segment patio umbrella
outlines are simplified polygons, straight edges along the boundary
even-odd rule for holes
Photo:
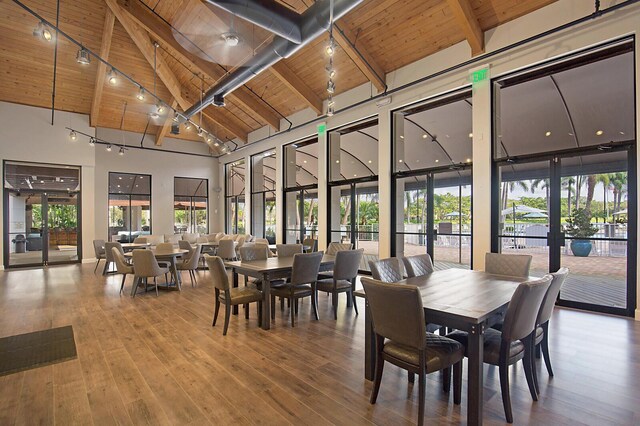
[[[501,214],[502,216],[511,215],[515,215],[519,213],[544,213],[546,214],[545,210],[540,209],[523,205],[517,205],[516,206],[514,202],[512,207],[502,210]]]
[[[546,218],[549,216],[545,213],[541,212],[532,212],[524,215],[523,218]]]
[[[445,215],[445,217],[454,217],[465,216],[465,214],[455,211],[453,212],[451,212]]]
[[[628,214],[628,210],[627,209],[623,209],[623,210],[616,212],[613,213],[613,215],[626,215]]]

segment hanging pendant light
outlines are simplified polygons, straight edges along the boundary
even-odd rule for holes
[[[76,57],[76,61],[82,65],[89,65],[91,61],[90,55],[89,52],[85,49],[81,47],[78,51]]]
[[[141,87],[138,93],[136,94],[136,98],[140,101],[144,101],[145,99],[145,92],[144,88]]]
[[[73,130],[71,130],[69,134],[69,139],[72,141],[76,141],[77,139],[77,133]]]
[[[116,72],[114,68],[112,68],[109,72],[107,76],[107,79],[110,85],[114,86],[117,85],[118,81],[117,73]]]

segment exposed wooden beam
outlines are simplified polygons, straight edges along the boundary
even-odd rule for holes
[[[298,96],[303,100],[313,109],[319,114],[323,114],[323,105],[322,101],[308,85],[303,81],[281,60],[269,68],[270,72],[288,87]]]
[[[187,50],[176,40],[168,23],[164,21],[138,0],[117,0],[118,5],[138,24],[148,31],[150,35],[165,46],[173,55],[178,56],[191,65],[199,72],[216,81],[223,75],[224,71],[220,66],[205,60]],[[279,130],[280,122],[280,116],[248,89],[243,86],[226,96],[228,99],[255,114],[274,129]]]
[[[99,61],[98,64],[94,90],[90,113],[90,125],[95,128],[98,124],[102,95],[106,77],[107,67],[103,62]],[[103,29],[100,51],[100,57],[107,61],[109,56],[112,37],[115,20],[114,14],[108,9],[106,11]]]
[[[173,116],[170,112],[166,118],[164,122],[158,129],[155,136],[155,146],[161,146],[163,142],[164,137],[166,136],[170,129],[173,123]],[[171,106],[174,110],[177,106],[178,102],[174,99],[171,104]]]
[[[372,83],[381,93],[387,90],[386,82],[384,69],[382,69],[368,52],[368,51],[361,46],[357,47],[355,43],[356,37],[347,27],[344,23],[339,25],[335,24],[333,34],[337,43],[338,43],[349,57],[360,70]]]
[[[473,56],[477,55],[484,52],[484,34],[471,5],[469,0],[447,0],[448,4],[454,15],[459,25],[463,31],[467,40],[471,47]]]
[[[118,4],[116,0],[105,0],[106,3],[151,66],[154,64],[154,46],[147,32],[132,19],[129,16]],[[162,56],[158,55],[156,59],[156,65],[157,75],[183,110],[187,110],[194,102],[189,99],[191,93],[184,91],[178,79]],[[218,114],[210,114],[209,118],[220,126],[224,128],[243,142],[247,142],[247,131],[243,130],[244,124],[240,122],[235,117],[227,115],[223,121],[215,118]]]

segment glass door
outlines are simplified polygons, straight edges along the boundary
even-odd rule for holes
[[[48,193],[43,195],[46,199],[46,243],[45,259],[48,264],[70,263],[78,261],[79,236],[78,227],[78,198],[77,194],[71,193]]]
[[[318,214],[318,198],[317,189],[315,186],[307,189],[299,189],[285,192],[285,242],[288,244],[302,243],[305,238],[317,239],[317,232],[318,224],[317,220]]]
[[[43,265],[45,260],[44,253],[43,239],[46,235],[46,228],[43,216],[43,202],[41,193],[7,191],[5,196],[6,216],[5,229],[7,229],[5,244],[5,265],[9,267]]]

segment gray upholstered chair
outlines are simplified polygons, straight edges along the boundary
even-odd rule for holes
[[[402,261],[398,258],[388,258],[375,261],[369,261],[369,264],[373,278],[388,283],[400,281],[404,279]]]
[[[296,254],[303,253],[303,244],[277,244],[276,246],[277,256],[284,258],[288,257],[292,257]]]
[[[511,405],[509,385],[509,366],[522,360],[526,379],[532,397],[536,402],[538,398],[532,371],[536,320],[542,304],[543,299],[549,287],[553,277],[546,274],[542,279],[521,283],[517,288],[509,304],[501,331],[490,328],[486,329],[484,339],[484,363],[499,366],[500,383],[505,415],[508,423],[513,423],[513,417]],[[463,344],[466,348],[468,344],[468,335],[465,331],[456,330],[446,336]]]
[[[225,322],[223,331],[223,335],[227,334],[231,310],[231,306],[248,304],[254,302],[258,302],[258,322],[261,326],[262,311],[263,293],[258,289],[251,287],[240,287],[234,288],[230,286],[229,280],[222,257],[205,255],[205,260],[211,273],[215,292],[215,309],[212,323],[212,327],[216,325],[220,304],[224,302],[225,308]],[[248,308],[246,314],[248,319]]]
[[[148,243],[148,239],[145,237],[136,237],[133,242],[135,244],[146,244]]]
[[[166,267],[161,267],[158,263],[152,251],[142,249],[133,251],[133,263],[135,280],[134,281],[134,285],[132,291],[132,296],[135,297],[137,289],[141,281],[144,281],[145,290],[146,292],[148,278],[153,278],[157,296],[158,294],[157,277],[168,274],[170,268]]]
[[[424,415],[426,375],[433,372],[450,369],[453,365],[454,377],[454,404],[461,404],[462,362],[464,355],[464,347],[454,340],[426,332],[425,319],[421,296],[418,287],[406,285],[395,285],[364,277],[362,281],[371,313],[375,336],[376,359],[375,378],[370,400],[371,404],[375,404],[380,387],[385,361],[407,370],[411,375],[418,374],[419,380],[419,402],[418,425],[424,425]]]
[[[412,277],[428,275],[434,271],[432,260],[429,254],[421,254],[402,258],[405,268],[408,277]]]
[[[112,253],[112,248],[116,248],[119,251],[124,254],[121,244],[118,242],[107,242],[104,244],[105,254],[105,265],[103,271],[103,275],[106,275],[112,263],[114,263],[114,259]]]
[[[97,240],[93,240],[93,244],[95,256],[97,260],[94,270],[94,274],[95,273],[98,267],[100,260],[104,259],[106,258],[105,247],[105,241],[103,240],[95,239]]]
[[[343,243],[331,242],[328,246],[326,252],[327,255],[335,255],[338,251],[345,250],[350,250],[353,248],[353,244],[349,243]]]
[[[178,271],[188,271],[190,276],[190,280],[193,288],[197,283],[196,272],[201,255],[202,245],[197,243],[195,250],[194,248],[191,253],[186,256],[184,260],[176,265]]]
[[[217,252],[217,256],[222,258],[224,260],[236,260],[237,254],[235,248],[235,242],[231,239],[224,239],[224,238],[219,241],[219,244]]]
[[[293,256],[293,263],[290,281],[279,287],[271,288],[271,308],[272,319],[275,319],[275,296],[279,297],[289,299],[291,322],[292,328],[295,324],[295,314],[297,313],[298,299],[306,297],[311,297],[313,312],[317,321],[319,319],[317,310],[316,289],[316,282],[320,266],[324,252],[315,252],[304,254],[300,253]]]
[[[486,253],[485,258],[485,272],[498,275],[521,277],[528,277],[532,259],[531,255],[502,254],[498,253]]]
[[[118,273],[123,275],[120,289],[120,293],[122,293],[124,289],[125,282],[127,274],[134,274],[134,270],[133,266],[128,263],[125,258],[123,253],[116,247],[111,248],[112,253],[112,257],[114,260],[116,267]]]
[[[338,294],[343,292],[347,293],[353,304],[356,314],[358,314],[356,302],[355,298],[353,294],[355,285],[355,279],[358,273],[359,266],[363,256],[364,249],[356,250],[345,250],[337,252],[335,256],[335,260],[332,277],[330,278],[319,279],[317,282],[317,290],[326,292],[332,295],[332,302],[334,314],[334,319],[337,319],[337,314]]]
[[[243,261],[266,260],[268,257],[268,247],[261,244],[255,244],[249,245],[245,244],[245,246],[241,247],[239,250],[240,259]]]

